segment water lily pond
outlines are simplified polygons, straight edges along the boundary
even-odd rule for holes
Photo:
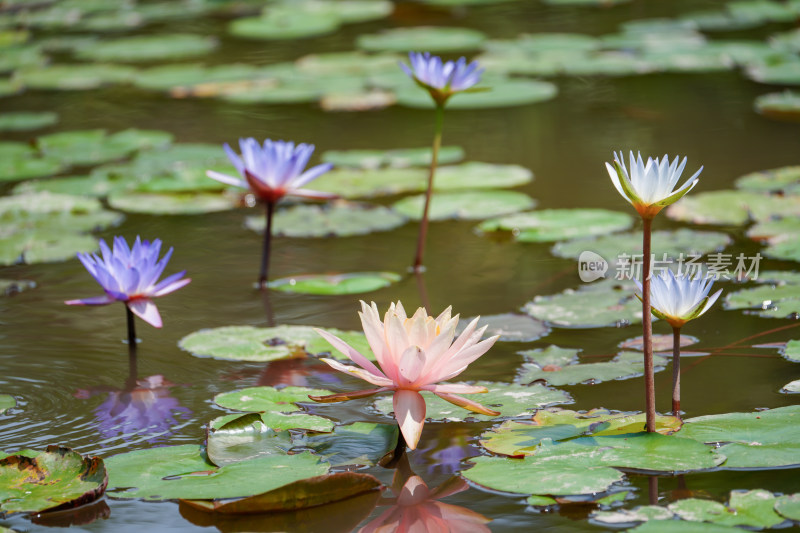
[[[800,157],[800,32],[800,3],[793,0],[179,0],[0,0],[0,532],[68,527],[86,531],[412,531],[727,531],[800,527]],[[674,331],[667,319],[653,321],[652,354],[643,338],[643,311],[629,260],[644,250],[651,222],[655,267],[702,264],[722,293],[706,312]],[[614,157],[636,173],[628,154],[687,159],[681,184],[703,167],[695,188],[651,219],[638,215],[625,183],[614,185]],[[417,70],[411,51],[477,62],[484,70],[478,83],[470,71],[443,88]],[[250,171],[295,149],[291,165],[311,169],[284,189]],[[653,356],[656,417],[645,414],[646,353]],[[673,342],[680,341],[680,416],[673,415]],[[423,269],[413,270],[420,226],[428,223]],[[246,138],[313,144],[315,150],[278,143],[261,148],[238,143]],[[377,345],[394,350],[406,334],[411,341],[390,365]],[[445,355],[431,367],[421,354],[430,344]],[[429,209],[425,209],[432,158],[438,163]],[[115,274],[134,290],[108,288]]]

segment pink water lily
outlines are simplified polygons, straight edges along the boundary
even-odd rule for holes
[[[386,391],[394,391],[393,408],[398,424],[408,446],[415,450],[420,437],[426,414],[425,400],[419,391],[429,391],[449,402],[477,413],[495,416],[500,414],[458,394],[489,392],[485,387],[462,384],[439,383],[457,377],[475,360],[491,348],[498,336],[480,341],[487,326],[477,328],[478,318],[474,319],[456,339],[456,330],[460,316],[451,317],[450,306],[435,319],[421,307],[409,318],[400,302],[391,304],[382,322],[375,302],[369,306],[362,301],[362,310],[359,314],[367,340],[378,362],[379,367],[338,337],[320,329],[315,330],[342,353],[358,365],[358,367],[343,364],[333,359],[321,359],[334,369],[354,375],[378,387],[373,389],[323,396],[309,396],[312,400],[320,402],[335,402],[364,397]]]

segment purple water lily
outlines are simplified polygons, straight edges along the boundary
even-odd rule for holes
[[[406,73],[420,85],[429,91],[437,103],[443,104],[452,94],[469,90],[480,81],[484,69],[480,69],[477,61],[473,61],[468,64],[466,58],[462,57],[456,61],[443,62],[439,56],[433,56],[428,52],[409,52],[410,66],[401,62],[400,66]]]
[[[291,142],[266,139],[262,145],[254,138],[240,139],[241,157],[226,143],[224,148],[228,157],[242,178],[236,177],[210,170],[206,172],[207,176],[226,184],[249,189],[266,205],[266,222],[259,285],[263,290],[267,281],[272,229],[272,220],[276,204],[283,196],[288,195],[320,199],[337,198],[334,194],[302,188],[332,168],[332,164],[326,163],[304,170],[315,148],[314,146],[302,143],[297,145]]]
[[[185,270],[172,275],[159,282],[158,281],[172,254],[174,248],[170,248],[162,258],[158,259],[162,244],[160,238],[151,242],[137,237],[131,249],[124,238],[117,236],[113,242],[113,252],[107,245],[104,240],[100,240],[101,258],[96,254],[78,253],[77,257],[106,293],[102,296],[65,301],[66,305],[106,305],[118,301],[124,302],[129,313],[129,335],[132,322],[131,312],[156,328],[162,328],[162,321],[158,310],[152,299],[171,293],[188,284],[192,280],[183,278]]]

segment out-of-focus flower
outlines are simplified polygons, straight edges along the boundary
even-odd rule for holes
[[[709,293],[714,283],[712,276],[704,278],[698,275],[693,278],[685,275],[677,276],[669,269],[659,275],[652,278],[650,286],[652,313],[659,318],[666,321],[674,327],[680,328],[687,322],[704,314],[715,302],[721,294],[722,288],[709,297]],[[635,280],[641,295],[643,289],[641,283]]]
[[[174,251],[171,247],[159,261],[158,257],[163,243],[158,238],[151,243],[147,240],[143,241],[137,236],[131,249],[124,238],[116,236],[111,251],[103,239],[99,242],[102,258],[96,254],[82,253],[77,254],[80,261],[106,292],[103,296],[65,301],[66,305],[104,305],[119,301],[124,302],[130,311],[156,328],[162,327],[162,321],[157,308],[152,299],[168,294],[188,284],[192,280],[183,278],[185,270],[172,275],[159,282],[158,280]]]
[[[648,158],[646,164],[639,153],[635,158],[631,150],[629,158],[630,170],[626,167],[622,152],[614,153],[614,164],[606,163],[607,170],[614,185],[618,191],[637,211],[644,218],[651,219],[665,207],[675,202],[692,189],[697,183],[702,167],[679,188],[675,189],[688,159],[684,157],[680,164],[678,155],[670,164],[667,154],[661,160]]]
[[[315,146],[301,143],[295,146],[294,142],[265,140],[262,147],[254,137],[239,140],[241,157],[226,143],[224,148],[230,160],[243,179],[210,170],[206,172],[208,177],[229,185],[250,189],[260,200],[274,204],[284,196],[290,195],[313,198],[335,198],[333,194],[305,189],[303,187],[332,168],[332,164],[326,163],[304,170],[314,150]]]
[[[467,64],[466,58],[462,57],[457,61],[451,61],[443,62],[439,56],[433,56],[428,52],[421,53],[415,52],[409,52],[410,66],[401,62],[400,66],[417,84],[429,91],[436,103],[443,106],[447,99],[455,93],[469,91],[479,82],[484,69],[480,69],[477,60]]]
[[[407,533],[426,532],[459,533],[487,533],[491,530],[485,525],[490,519],[470,509],[437,501],[439,499],[466,490],[469,486],[460,478],[454,477],[451,482],[431,490],[419,476],[411,474],[399,490],[396,486],[398,477],[396,473],[393,488],[398,497],[385,500],[384,504],[392,505],[386,511],[359,530],[359,533],[376,533],[380,532]]]
[[[342,353],[356,363],[358,367],[343,364],[333,359],[321,359],[333,368],[356,376],[377,386],[379,388],[310,398],[319,402],[333,402],[365,397],[384,391],[394,391],[393,408],[400,429],[409,447],[415,449],[420,437],[425,418],[426,406],[420,391],[430,391],[446,401],[481,414],[495,415],[500,414],[474,401],[462,397],[457,394],[488,392],[485,387],[462,384],[438,384],[462,373],[468,365],[486,352],[498,340],[496,336],[480,341],[486,326],[476,329],[478,318],[474,319],[456,339],[455,334],[459,316],[451,317],[450,306],[435,319],[427,314],[425,308],[419,308],[412,317],[408,318],[401,303],[391,304],[382,322],[375,302],[369,306],[362,301],[362,310],[359,314],[367,340],[379,364],[380,369],[359,352],[337,337],[320,329],[315,330]]]

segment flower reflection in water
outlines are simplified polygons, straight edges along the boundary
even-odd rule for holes
[[[143,440],[150,443],[160,442],[173,433],[179,423],[178,419],[188,420],[192,412],[188,408],[181,406],[177,399],[169,395],[169,389],[173,384],[159,374],[135,381],[132,385],[122,389],[110,389],[106,388],[82,389],[76,393],[76,397],[85,399],[104,392],[108,393],[107,399],[95,409],[95,415],[99,425],[99,431],[103,440],[109,440],[119,436],[126,442],[146,435]]]
[[[441,502],[439,499],[465,491],[469,488],[466,482],[458,477],[453,477],[434,489],[430,489],[420,476],[411,471],[407,457],[404,453],[393,478],[392,490],[396,497],[392,498],[382,498],[378,505],[389,505],[388,509],[360,529],[358,533],[377,533],[381,532],[406,533],[487,533],[491,530],[486,525],[491,519],[467,508]]]

